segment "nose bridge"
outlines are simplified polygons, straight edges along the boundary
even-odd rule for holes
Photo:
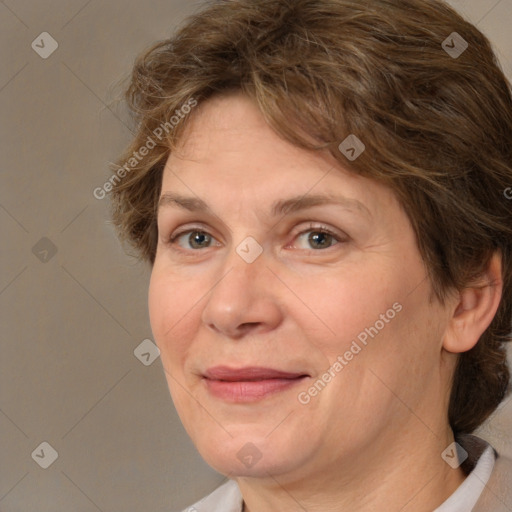
[[[252,302],[256,296],[261,296],[261,286],[266,279],[265,275],[270,271],[267,268],[268,261],[261,245],[257,242],[255,238],[249,236],[244,238],[237,244],[233,244],[222,266],[222,270],[219,280],[212,290],[212,294],[217,291],[227,299],[232,296],[236,303],[241,305]]]
[[[269,283],[269,279],[275,278],[267,267],[268,261],[261,245],[252,237],[245,237],[241,242],[232,246],[222,266],[222,270],[208,296],[202,315],[203,323],[227,335],[234,336],[240,333],[241,327],[245,324],[272,324],[278,321],[280,314]]]

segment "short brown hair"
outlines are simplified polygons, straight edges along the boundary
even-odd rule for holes
[[[512,201],[506,201],[505,192],[512,184],[512,102],[510,86],[497,61],[487,38],[446,4],[437,0],[223,0],[210,2],[201,11],[188,19],[172,38],[157,43],[137,58],[125,96],[138,124],[134,141],[116,163],[119,170],[150,138],[154,147],[145,157],[132,161],[133,165],[112,190],[112,217],[122,239],[130,241],[144,260],[154,263],[157,240],[156,210],[165,162],[176,146],[187,120],[186,116],[168,130],[170,118],[192,98],[199,103],[216,94],[237,90],[254,99],[265,117],[278,134],[298,146],[312,150],[327,150],[350,171],[390,185],[409,217],[436,296],[442,303],[450,289],[462,289],[482,275],[493,253],[501,252],[504,288],[499,308],[492,322],[474,348],[460,355],[452,386],[448,417],[454,433],[472,433],[495,409],[507,394],[510,376],[503,342],[511,340],[512,300]],[[356,134],[367,146],[363,154],[350,163],[337,147],[349,134]],[[448,54],[447,47],[464,49],[464,40],[468,45],[461,55]],[[167,133],[160,139],[154,135],[165,124]]]

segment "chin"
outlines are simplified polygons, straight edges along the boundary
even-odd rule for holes
[[[208,447],[198,445],[198,451],[206,462],[216,471],[230,477],[266,477],[291,471],[302,462],[294,459],[298,453],[291,444],[289,446],[276,436],[276,440],[270,440],[267,435],[238,435],[218,443],[208,443]]]

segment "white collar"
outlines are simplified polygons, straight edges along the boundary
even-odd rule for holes
[[[464,481],[446,501],[432,512],[467,512],[472,510],[480,497],[483,490],[489,479],[494,468],[496,457],[495,452],[491,445],[485,442],[486,447],[474,468]],[[198,502],[182,511],[183,512],[242,512],[243,500],[239,487],[235,480],[229,480],[209,495]],[[458,441],[467,450],[470,446],[465,446],[462,439]]]
[[[456,490],[440,507],[436,508],[433,512],[464,512],[471,511],[476,504],[482,493],[484,488],[488,481],[494,468],[496,458],[495,453],[492,447],[488,445],[480,457],[475,467],[460,486]]]

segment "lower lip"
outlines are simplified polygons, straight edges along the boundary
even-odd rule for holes
[[[227,401],[236,402],[250,402],[257,401],[280,392],[285,391],[298,384],[303,382],[306,376],[293,379],[271,379],[255,381],[235,381],[237,382],[204,379],[209,392],[216,397]]]

